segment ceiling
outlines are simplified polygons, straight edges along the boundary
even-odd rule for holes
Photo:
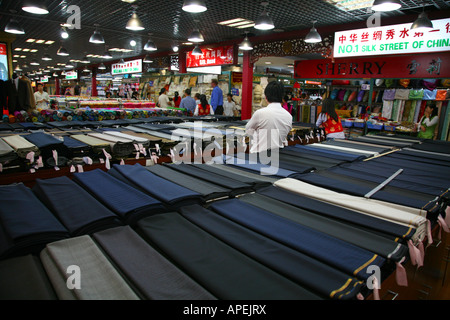
[[[316,28],[365,21],[373,12],[367,9],[344,11],[324,0],[297,0],[269,1],[268,11],[276,26],[276,30],[260,31],[253,28],[241,29],[218,25],[219,22],[236,18],[243,18],[255,21],[264,9],[260,0],[206,0],[207,12],[195,14],[182,11],[183,0],[158,1],[138,0],[131,4],[118,0],[48,0],[44,1],[51,13],[43,16],[26,13],[21,8],[22,1],[0,0],[0,29],[4,29],[10,18],[15,17],[24,29],[27,34],[18,36],[13,44],[13,48],[27,48],[39,50],[34,54],[23,54],[27,58],[19,58],[19,63],[28,62],[34,58],[39,60],[46,53],[50,54],[54,59],[46,65],[53,65],[66,62],[70,59],[80,59],[87,54],[103,54],[106,49],[105,45],[97,45],[89,43],[89,39],[97,25],[109,48],[115,47],[132,50],[127,53],[112,53],[115,59],[124,58],[146,54],[143,48],[149,37],[149,33],[160,51],[170,51],[173,44],[185,42],[196,25],[194,20],[198,19],[198,26],[205,38],[205,44],[240,39],[248,32],[253,36],[268,34],[278,32],[310,29],[313,20],[317,20]],[[401,0],[403,9],[382,14],[389,17],[420,13],[424,7],[427,12],[450,9],[450,1],[438,0],[431,1]],[[66,22],[73,13],[66,10],[71,5],[79,6],[81,13],[81,29],[68,30],[71,38],[61,41],[60,33],[60,24]],[[137,32],[132,32],[124,29],[131,15],[135,4],[137,13],[147,30]],[[25,41],[30,38],[56,41],[52,45],[30,44]],[[71,53],[70,58],[59,57],[55,53],[62,44]],[[134,48],[129,45],[133,38],[137,43]],[[100,63],[102,59],[90,59],[94,63]]]

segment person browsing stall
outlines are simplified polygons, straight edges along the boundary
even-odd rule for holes
[[[215,114],[218,115],[223,115],[224,110],[223,109],[223,104],[224,100],[223,97],[223,93],[219,86],[218,85],[219,83],[217,79],[213,79],[211,83],[212,88],[213,88],[211,96],[211,105]]]
[[[322,106],[322,111],[319,115],[318,119],[315,125],[320,128],[324,128],[328,139],[344,139],[346,138],[341,120],[337,113],[336,113],[334,101],[328,98],[323,101]]]
[[[206,96],[207,95],[201,95],[200,98],[200,104],[197,105],[196,108],[194,112],[194,116],[201,116],[214,115],[214,111],[211,105],[209,104],[208,103]]]
[[[191,97],[191,91],[190,89],[186,89],[184,92],[184,97],[181,101],[180,106],[180,108],[188,110],[189,112],[193,114],[195,111],[197,104],[196,100],[195,99]]]
[[[36,102],[36,108],[41,109],[48,109],[49,107],[50,98],[47,92],[44,91],[44,86],[42,83],[38,83],[37,87],[38,91],[34,93],[34,97]]]
[[[293,119],[289,112],[282,107],[282,102],[284,94],[284,85],[278,81],[272,81],[267,86],[264,93],[268,104],[268,106],[256,111],[246,126],[246,134],[252,138],[250,153],[258,153],[268,150],[284,148],[289,133],[292,129],[292,125]]]
[[[438,107],[434,104],[433,104],[426,106],[424,115],[421,119],[418,124],[418,138],[425,139],[433,139],[435,134],[436,128],[439,122],[438,111]]]

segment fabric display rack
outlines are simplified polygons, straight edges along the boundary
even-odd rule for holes
[[[383,284],[391,278],[396,288],[415,288],[414,276],[409,272],[426,268],[435,243],[446,239],[450,222],[449,203],[450,145],[446,142],[423,140],[395,135],[365,136],[343,141],[324,141],[321,131],[308,124],[296,123],[288,139],[289,145],[279,151],[277,170],[263,161],[263,155],[250,155],[238,147],[248,144],[241,134],[228,135],[226,140],[235,142],[235,153],[216,154],[213,163],[181,164],[168,155],[168,161],[130,163],[121,161],[121,153],[130,153],[133,159],[146,148],[150,153],[144,158],[157,160],[181,142],[187,142],[185,148],[175,151],[180,155],[194,145],[181,135],[169,147],[162,141],[177,131],[190,132],[192,141],[199,133],[193,118],[163,118],[153,122],[138,121],[95,128],[77,127],[45,129],[41,132],[3,133],[0,142],[2,161],[16,156],[29,161],[31,151],[55,175],[27,183],[8,183],[0,173],[0,281],[0,299],[92,300],[346,300],[383,299],[392,286],[378,290],[368,286],[374,268],[379,268]],[[56,151],[59,156],[66,155],[68,149],[72,155],[111,162],[97,167],[85,163],[84,168],[61,176],[53,169]],[[213,128],[220,132],[232,128],[238,132],[244,128],[246,122],[214,117],[202,118],[205,132]],[[82,272],[82,290],[67,287],[69,266],[78,266]],[[205,135],[206,143],[214,143],[210,136]],[[224,149],[223,141],[215,141]]]

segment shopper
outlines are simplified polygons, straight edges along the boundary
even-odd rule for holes
[[[201,116],[214,115],[214,111],[211,105],[209,104],[208,103],[206,96],[207,95],[201,95],[200,98],[200,104],[197,105],[196,108],[194,112],[194,116]]]
[[[236,110],[238,110],[236,104],[233,99],[233,95],[232,94],[228,94],[227,96],[227,100],[225,101],[223,106],[224,110],[224,115],[229,117],[233,117]]]
[[[438,107],[434,104],[433,104],[426,106],[424,115],[421,119],[417,125],[418,127],[418,138],[425,139],[434,139],[436,128],[439,122],[438,111]]]
[[[74,88],[74,95],[76,96],[80,96],[81,92],[81,88],[79,84],[79,82],[77,82]]]
[[[174,94],[173,103],[175,108],[180,108],[181,98],[178,91],[175,91]]]
[[[172,102],[170,100],[167,95],[167,92],[165,88],[162,88],[160,92],[160,95],[158,101],[158,106],[161,108],[167,108],[171,106],[172,106]]]
[[[120,98],[119,93],[118,95],[118,90],[114,90],[113,93],[112,98]]]
[[[191,91],[190,89],[186,89],[184,92],[184,97],[181,101],[180,104],[180,108],[188,110],[188,111],[190,114],[194,114],[197,104],[196,100],[195,99],[191,97]]]
[[[334,100],[328,98],[323,101],[322,106],[322,110],[320,114],[316,123],[316,126],[320,128],[324,128],[328,139],[345,139],[345,135],[342,123],[340,118],[336,113]]]
[[[109,99],[112,97],[112,96],[111,92],[107,91],[109,92],[106,92],[106,98]]]
[[[50,98],[47,92],[44,91],[44,86],[42,83],[38,83],[37,87],[38,91],[34,93],[34,97],[36,102],[36,108],[39,109],[49,109],[49,106]]]
[[[134,100],[139,100],[139,96],[138,92],[134,89],[133,88],[131,99]]]
[[[196,93],[194,97],[195,102],[196,100],[196,104],[197,106],[200,102],[201,93],[200,95],[200,93]]]
[[[213,88],[211,96],[211,105],[213,108],[214,114],[219,115],[223,115],[224,111],[223,106],[224,101],[223,97],[223,93],[219,86],[218,85],[219,83],[217,79],[213,79],[211,83],[212,88]]]
[[[278,81],[272,81],[267,86],[264,93],[268,104],[268,106],[256,111],[246,126],[246,134],[252,138],[250,153],[257,153],[269,150],[283,148],[287,140],[288,135],[292,128],[292,117],[282,106],[282,102],[284,94],[284,85]]]

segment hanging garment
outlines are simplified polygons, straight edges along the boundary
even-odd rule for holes
[[[63,224],[69,231],[72,236],[88,235],[109,228],[123,225],[119,220],[117,215],[107,208],[75,182],[64,176],[45,180],[37,179],[33,191],[36,196],[44,203]]]
[[[397,89],[395,95],[395,99],[398,100],[407,100],[409,99],[410,91],[409,89]]]
[[[69,232],[47,208],[39,200],[32,192],[31,190],[22,184],[13,185],[0,186],[0,247],[0,260],[17,256],[37,253],[44,248],[47,243],[60,240],[69,237]]]
[[[383,117],[389,119],[393,118],[392,117],[392,115],[393,109],[394,101],[390,101],[387,100],[383,101],[382,116]]]
[[[165,257],[146,242],[132,229],[128,226],[106,230],[95,234],[94,233],[93,238],[112,260],[122,273],[133,285],[144,299],[149,300],[216,300],[216,298],[188,276],[172,263]]]
[[[139,300],[139,298],[126,281],[115,268],[104,254],[89,236],[82,236],[75,238],[55,242],[50,244],[40,253],[40,257],[49,278],[60,300]],[[67,272],[71,266],[77,266],[81,272],[80,289],[75,288],[71,289],[67,284],[70,279],[71,274]]]
[[[447,90],[438,90],[436,94],[436,100],[438,101],[442,101],[446,100],[447,92]]]
[[[120,217],[124,224],[135,225],[138,220],[148,216],[167,211],[161,202],[137,190],[129,185],[118,180],[99,169],[87,172],[74,174],[74,180],[94,197]]]
[[[323,233],[292,222],[279,216],[274,215],[267,211],[255,207],[235,199],[213,203],[210,208],[222,216],[292,248],[330,265],[339,270],[353,276],[363,279],[368,279],[367,268],[368,264],[382,266],[386,260],[375,254]],[[339,255],[335,254],[339,251]]]
[[[385,90],[383,96],[383,100],[387,101],[391,101],[395,100],[396,90],[394,89],[387,89],[389,90]]]
[[[423,100],[426,101],[432,101],[436,100],[437,93],[437,89],[433,90],[429,90],[427,89],[425,90],[424,91],[424,96]]]
[[[181,269],[195,281],[220,300],[316,300],[324,298],[309,291],[264,265],[257,262],[241,252],[226,244],[189,221],[176,212],[148,217],[138,222],[138,232],[149,242],[153,243]]]
[[[361,288],[361,282],[354,278],[349,278],[349,275],[338,270],[311,257],[273,240],[265,236],[199,206],[189,206],[181,209],[180,213],[187,219],[232,247],[242,252],[251,258],[294,281],[300,285],[310,288],[315,292],[325,297],[333,299],[354,299]],[[303,272],[297,272],[300,268]]]
[[[419,101],[416,101],[414,117],[413,121],[414,123],[418,123],[419,119],[419,115],[421,111],[422,100],[417,100]]]
[[[123,177],[123,179],[127,181],[136,188],[148,194],[154,198],[159,200],[171,208],[174,209],[184,205],[194,204],[198,204],[202,203],[202,195],[158,176],[148,171],[142,166],[138,164],[133,166],[127,165],[118,165],[114,164],[113,169]]]
[[[410,89],[409,99],[412,100],[422,100],[424,96],[424,90],[422,89],[412,89],[411,91]]]
[[[13,258],[6,260],[0,262],[0,283],[3,283],[0,287],[0,300],[10,300],[8,301],[17,300],[37,301],[46,300],[57,300],[56,294],[38,257],[31,255],[26,255],[19,257]]]
[[[407,100],[406,102],[405,100],[404,112],[403,110],[402,118],[401,118],[403,122],[407,122],[410,117],[412,105],[412,100]]]

